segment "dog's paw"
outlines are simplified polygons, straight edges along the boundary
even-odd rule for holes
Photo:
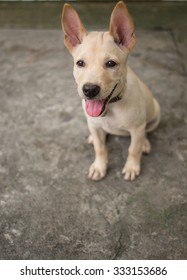
[[[145,137],[143,145],[143,149],[142,150],[144,154],[149,154],[151,151],[151,145],[148,139],[146,138]]]
[[[88,136],[87,143],[89,144],[93,144],[93,136],[91,134]]]
[[[124,179],[130,181],[131,181],[135,180],[138,175],[139,177],[140,171],[140,165],[135,163],[131,164],[133,163],[126,163],[125,166],[122,171],[122,174],[124,174]]]
[[[100,165],[95,162],[90,166],[88,176],[88,178],[93,180],[96,181],[100,180],[105,177],[106,173],[106,169],[107,169],[106,165],[101,165],[100,163]]]

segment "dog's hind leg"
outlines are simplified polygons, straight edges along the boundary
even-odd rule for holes
[[[159,124],[161,115],[160,110],[160,106],[156,99],[152,100],[154,101],[154,114],[152,120],[147,124],[146,128],[146,132],[150,132],[154,130],[155,130],[158,125]]]
[[[88,144],[92,144],[93,146],[93,137],[91,133],[88,137],[87,142]]]
[[[151,144],[147,137],[146,135],[143,143],[143,150],[142,148],[143,153],[148,155],[151,151]]]

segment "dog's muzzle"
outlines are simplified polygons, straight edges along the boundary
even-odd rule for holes
[[[86,111],[89,116],[95,117],[102,116],[105,112],[107,104],[110,103],[110,99],[112,103],[113,102],[116,102],[111,100],[113,100],[112,96],[118,84],[117,82],[113,88],[110,94],[104,99],[92,99],[88,97],[87,98],[89,99],[86,99]],[[94,95],[96,91],[96,88],[95,88],[90,95]],[[93,97],[91,98],[93,98],[98,95],[98,93]],[[98,92],[98,87],[97,90]],[[100,88],[99,91],[100,93]]]
[[[94,98],[99,94],[101,89],[100,86],[90,83],[86,83],[85,85],[84,83],[82,90],[84,94],[87,99],[92,99]]]

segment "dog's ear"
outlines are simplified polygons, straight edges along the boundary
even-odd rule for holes
[[[61,21],[62,25],[62,29],[64,33],[64,42],[69,51],[72,52],[75,47],[82,42],[83,38],[87,33],[77,13],[71,5],[67,4],[65,4],[63,8]]]
[[[134,46],[136,41],[136,39],[134,31],[134,26],[133,21],[125,5],[122,1],[119,1],[115,6],[111,15],[110,22],[110,33],[113,37],[116,44],[118,44],[121,49],[125,50],[125,49],[130,51]]]

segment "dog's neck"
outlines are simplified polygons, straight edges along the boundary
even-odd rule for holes
[[[112,98],[111,99],[109,102],[110,103],[114,103],[121,100],[122,98],[122,90],[118,95]],[[101,117],[105,117],[107,113],[107,111],[102,115],[101,116]]]
[[[112,98],[111,99],[109,102],[110,103],[114,103],[122,99],[121,92],[118,94],[119,95]]]

